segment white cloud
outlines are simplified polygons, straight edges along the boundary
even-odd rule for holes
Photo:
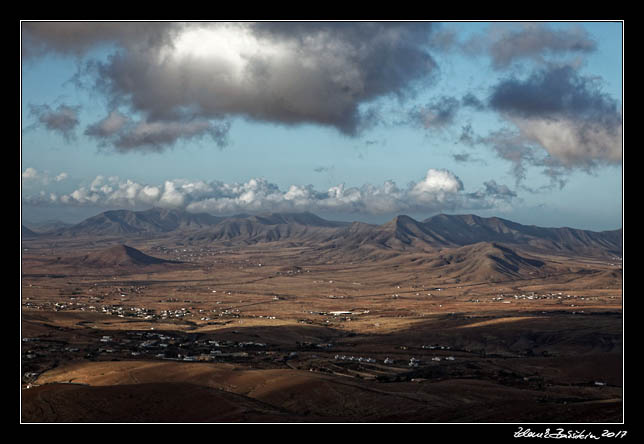
[[[27,167],[22,173],[22,177],[23,183],[38,184],[46,185],[53,181],[56,182],[61,182],[66,180],[69,178],[69,174],[65,172],[62,172],[54,176],[49,173],[45,171],[39,171],[32,167]]]
[[[324,190],[315,190],[312,185],[291,185],[285,191],[263,178],[253,178],[244,183],[233,183],[194,181],[184,179],[166,180],[161,186],[143,184],[127,179],[96,177],[89,187],[82,187],[68,194],[58,196],[52,195],[48,201],[63,205],[97,205],[112,208],[146,208],[152,206],[183,209],[193,212],[205,212],[224,215],[245,212],[298,212],[305,211],[329,213],[379,215],[399,213],[422,212],[461,209],[491,208],[516,196],[502,185],[487,186],[473,193],[465,193],[461,180],[452,172],[442,169],[429,169],[424,178],[411,183],[405,188],[400,188],[394,181],[388,180],[380,186],[365,184],[359,187],[348,187],[342,183]],[[41,197],[26,198],[27,203],[42,204],[47,200]]]
[[[165,181],[164,190],[158,202],[159,206],[164,207],[181,207],[184,202],[184,195],[181,191],[175,188],[175,184],[171,181]]]
[[[38,179],[39,175],[38,171],[35,168],[29,167],[24,170],[22,174],[22,179],[25,180],[33,180]]]
[[[463,186],[462,182],[450,171],[444,170],[429,169],[425,178],[414,185],[410,191],[410,195],[420,202],[430,202],[437,201],[441,202],[462,190]]]

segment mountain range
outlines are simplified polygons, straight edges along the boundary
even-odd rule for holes
[[[565,254],[598,255],[622,255],[622,229],[599,232],[566,227],[550,228],[521,224],[496,217],[480,217],[472,214],[460,215],[440,214],[421,221],[401,215],[382,225],[329,221],[311,213],[274,213],[259,215],[238,215],[227,217],[218,217],[203,213],[198,214],[177,210],[153,208],[145,211],[117,210],[104,212],[71,226],[62,227],[45,233],[37,233],[23,226],[22,237],[86,237],[117,236],[123,238],[135,237],[180,236],[188,242],[199,243],[253,244],[280,241],[290,242],[294,245],[313,244],[322,248],[338,248],[350,250],[433,251],[446,248],[458,248],[483,242],[497,245],[518,246],[524,249]]]

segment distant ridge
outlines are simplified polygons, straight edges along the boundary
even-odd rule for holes
[[[596,232],[570,228],[546,228],[524,225],[495,217],[485,218],[473,215],[450,215],[440,214],[420,222],[408,216],[398,216],[383,225],[374,225],[355,222],[334,237],[333,242],[336,248],[352,249],[370,246],[391,250],[418,251],[434,250],[444,248],[454,248],[481,243],[497,243],[530,250],[594,255],[599,254],[622,255],[622,230]]]
[[[268,213],[259,215],[245,216],[235,216],[225,219],[215,226],[200,231],[189,238],[195,241],[214,241],[235,242],[239,241],[248,244],[285,240],[297,243],[310,242],[325,242],[350,223],[329,221],[310,213]]]
[[[553,249],[557,251],[582,251],[601,250],[615,254],[621,254],[622,248],[622,229],[598,232],[567,227],[559,228],[548,228],[524,225],[496,217],[485,218],[474,215],[449,215],[441,214],[422,221],[422,225],[434,234],[455,245],[466,245],[478,242],[501,242],[509,244],[529,246],[536,249]]]
[[[48,221],[32,222],[25,222],[29,229],[37,235],[44,234],[72,226],[74,224],[67,223],[57,220],[46,220]]]
[[[598,232],[571,228],[548,228],[524,225],[496,217],[482,217],[471,214],[459,215],[440,214],[421,221],[401,214],[383,225],[329,221],[311,213],[273,213],[219,217],[203,213],[195,214],[184,211],[153,208],[145,211],[116,210],[102,213],[73,226],[57,230],[47,236],[116,236],[124,238],[136,236],[176,235],[189,242],[197,243],[223,242],[228,245],[236,243],[246,244],[285,241],[300,245],[308,243],[321,248],[332,248],[340,250],[371,249],[380,249],[392,251],[423,251],[467,246],[483,242],[500,244],[529,250],[590,255],[622,255],[622,229]]]
[[[179,230],[191,230],[217,225],[223,218],[218,217],[203,213],[195,214],[179,210],[153,208],[144,211],[116,210],[104,212],[89,218],[75,225],[58,230],[50,234],[58,236],[78,236],[83,235],[96,236],[150,234],[167,233]]]

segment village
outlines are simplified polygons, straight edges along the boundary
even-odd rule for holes
[[[418,346],[400,345],[392,348],[390,352],[380,351],[373,355],[357,355],[348,352],[352,347],[350,342],[296,342],[291,346],[247,339],[230,340],[238,331],[228,329],[225,340],[213,333],[198,333],[178,330],[162,331],[149,326],[149,330],[103,330],[94,327],[77,332],[73,329],[58,327],[56,332],[40,336],[22,338],[23,387],[32,387],[40,374],[63,363],[82,361],[164,360],[205,363],[242,363],[260,367],[282,367],[364,378],[382,378],[403,373],[407,370],[459,359],[454,356],[478,357],[480,353],[469,350],[458,350],[445,344],[435,344]],[[100,306],[80,307],[109,316],[139,318],[155,326],[154,320],[174,319],[202,315],[185,308],[174,310],[162,310],[158,314],[147,308],[104,305]],[[76,305],[56,303],[36,305],[25,302],[29,309],[52,310],[80,310]],[[368,312],[337,311],[316,313],[336,318]]]

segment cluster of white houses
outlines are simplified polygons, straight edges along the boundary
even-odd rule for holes
[[[541,294],[534,292],[527,292],[529,293],[514,294],[510,295],[500,294],[492,298],[491,301],[508,303],[512,300],[556,300],[560,301],[575,300],[596,300],[598,297],[585,296],[566,294],[562,292],[550,292]]]
[[[369,358],[359,357],[340,355],[336,354],[334,358],[336,360],[361,362],[370,363],[376,363],[376,360],[373,358]]]

